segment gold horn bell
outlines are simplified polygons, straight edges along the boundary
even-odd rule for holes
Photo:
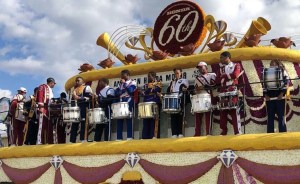
[[[96,44],[106,49],[112,54],[117,57],[120,61],[124,62],[125,61],[125,57],[119,50],[115,45],[110,39],[110,35],[109,34],[105,32],[106,33],[102,33],[98,38],[96,42]]]
[[[271,25],[270,24],[266,19],[262,17],[258,17],[257,20],[253,20],[248,30],[244,36],[236,46],[236,48],[246,47],[245,43],[245,37],[249,37],[251,35],[259,34],[266,35],[269,30],[271,29]]]

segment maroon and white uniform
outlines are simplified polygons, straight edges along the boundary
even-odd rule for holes
[[[228,92],[238,90],[237,86],[239,83],[238,78],[240,77],[241,73],[241,65],[238,63],[236,63],[231,62],[226,65],[221,65],[220,68],[219,72],[217,76],[216,83],[221,85],[220,89],[220,93]],[[239,110],[237,109],[230,109],[228,110],[221,110],[220,113],[220,125],[221,131],[222,129],[221,135],[227,135],[227,130],[228,132],[227,125],[227,118],[228,114],[230,114],[232,118],[232,123],[234,131],[234,134],[238,134],[241,133],[240,128],[241,130],[240,119]],[[233,100],[238,101],[237,97]]]
[[[37,140],[37,144],[44,144],[48,143],[49,144],[53,144],[53,127],[50,120],[49,107],[51,100],[53,97],[53,93],[51,88],[46,84],[42,84],[41,86],[40,84],[37,94],[37,101],[38,107],[39,109],[43,108],[44,109],[43,112],[39,112],[38,114],[39,120],[39,127]]]
[[[202,113],[196,113],[195,116],[195,135],[193,136],[200,136],[201,134],[201,122],[204,115],[205,117],[206,131],[206,135],[210,134],[210,128],[211,116],[211,112],[206,112]],[[199,87],[204,87],[211,86],[215,85],[216,75],[215,73],[207,73],[205,74],[196,76],[195,83],[195,89],[197,89]],[[210,90],[204,90],[206,89],[199,91],[198,94],[210,94],[212,97],[212,91]]]
[[[24,103],[25,101],[26,96],[21,94],[18,94],[13,97],[10,108],[10,113],[12,117],[12,125],[13,129],[12,133],[13,133],[12,139],[13,143],[12,144],[20,146],[23,144],[24,136],[24,132],[23,132],[26,122],[25,117],[23,114]]]

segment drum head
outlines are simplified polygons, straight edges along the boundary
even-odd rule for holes
[[[5,122],[9,113],[10,103],[10,99],[5,97],[4,97],[0,99],[0,122]]]

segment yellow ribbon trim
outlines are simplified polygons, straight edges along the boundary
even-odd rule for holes
[[[119,78],[121,71],[127,69],[130,71],[132,76],[146,74],[151,71],[161,72],[168,71],[172,71],[174,67],[183,69],[195,67],[199,61],[205,61],[208,65],[219,63],[220,59],[220,54],[224,51],[217,51],[219,52],[204,53],[181,57],[167,59],[163,60],[147,62],[110,68],[106,69],[102,69],[85,72],[72,77],[66,82],[65,87],[66,92],[75,85],[75,78],[79,76],[83,77],[85,82],[96,81],[103,77],[111,79],[112,78]],[[231,53],[232,61],[262,60],[280,59],[284,61],[295,62],[300,63],[300,52],[296,50],[285,49],[270,47],[255,47],[251,48],[237,48],[227,50]]]
[[[153,153],[192,152],[211,152],[220,151],[226,149],[231,149],[237,151],[271,150],[281,150],[300,149],[300,132],[294,132],[290,133],[255,134],[248,134],[236,136],[231,135],[227,136],[213,136],[191,137],[176,139],[163,139],[141,140],[123,141],[117,142],[115,141],[107,142],[80,143],[70,144],[43,145],[12,147],[6,147],[0,148],[0,159],[10,158],[33,157],[50,157],[54,155],[67,156],[85,156],[90,155],[113,154],[126,154],[132,152],[136,152],[140,154]]]

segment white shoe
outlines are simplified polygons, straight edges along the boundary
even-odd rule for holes
[[[15,144],[11,144],[10,147],[15,147],[16,145]]]
[[[82,143],[88,142],[85,140],[81,140],[81,144]]]
[[[177,138],[177,135],[172,135],[171,139],[172,138]]]
[[[127,138],[127,141],[133,140],[133,138]]]
[[[183,134],[179,134],[178,137],[179,138],[183,138],[184,137]]]

